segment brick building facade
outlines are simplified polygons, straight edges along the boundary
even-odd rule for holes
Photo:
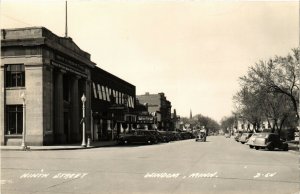
[[[164,93],[153,94],[148,93],[148,92],[143,95],[137,95],[137,98],[141,104],[147,103],[148,109],[149,112],[155,114],[157,119],[157,128],[163,130],[173,130],[172,127],[173,127],[171,115],[171,102],[167,100],[167,99]]]

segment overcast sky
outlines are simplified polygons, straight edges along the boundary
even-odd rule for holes
[[[294,48],[298,46],[299,34],[299,2],[295,1],[166,1],[122,1],[68,0],[68,34],[80,48],[90,53],[92,61],[96,63],[101,68],[123,79],[136,86],[137,95],[147,92],[153,93],[164,92],[167,98],[172,104],[172,111],[176,108],[177,114],[188,117],[191,108],[194,115],[199,113],[220,121],[222,117],[230,115],[233,110],[232,98],[239,88],[238,77],[246,74],[248,68],[260,59],[266,60],[277,55],[285,56]],[[10,28],[34,26],[44,26],[60,37],[65,35],[65,2],[60,0],[44,1],[23,1],[1,0],[1,28]]]

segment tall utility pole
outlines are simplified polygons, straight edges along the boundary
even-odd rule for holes
[[[65,10],[66,8],[65,17],[65,38],[69,37],[68,36],[68,28],[67,21],[68,23],[67,16],[67,0],[65,3]]]

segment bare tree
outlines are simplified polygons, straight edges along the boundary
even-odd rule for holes
[[[233,130],[235,122],[235,116],[228,116],[230,117],[226,117],[222,118],[221,123],[221,127],[225,133],[226,133],[230,132],[231,134],[231,130]]]
[[[239,116],[240,117],[246,120],[253,125],[255,129],[259,128],[263,118],[265,118],[264,111],[264,109],[262,109],[263,105],[262,106],[263,101],[261,99],[262,97],[260,93],[255,90],[252,90],[245,86],[240,90],[237,93],[233,98],[236,104],[236,112]]]
[[[273,60],[271,58],[268,62],[260,61],[254,66],[249,68],[248,74],[245,76],[240,78],[242,85],[249,87],[256,90],[261,89],[269,93],[279,93],[287,96],[291,102],[293,106],[294,112],[297,118],[299,119],[298,107],[299,102],[298,93],[299,95],[300,76],[299,53],[299,49],[292,49],[292,55],[288,55],[287,57],[280,57],[276,56]]]

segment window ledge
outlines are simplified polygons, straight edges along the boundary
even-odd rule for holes
[[[7,87],[4,89],[9,90],[24,90],[27,88],[23,87]]]
[[[11,135],[6,134],[5,137],[8,138],[22,138],[22,135],[15,134],[11,134]]]

